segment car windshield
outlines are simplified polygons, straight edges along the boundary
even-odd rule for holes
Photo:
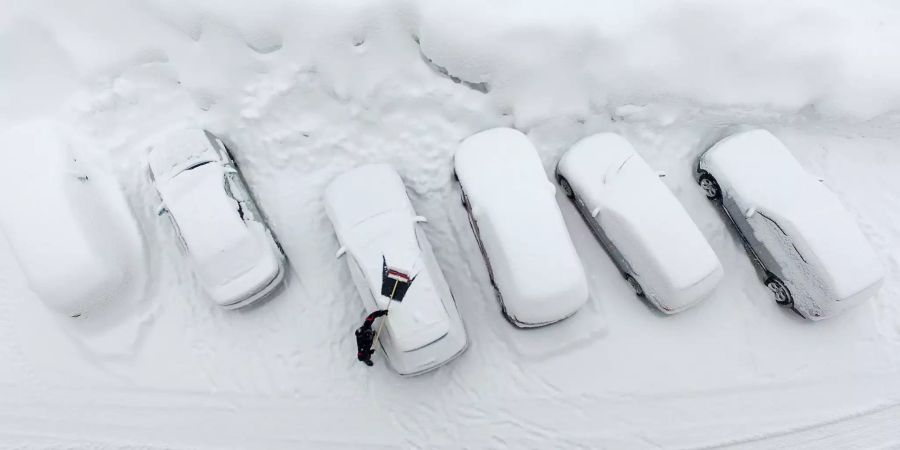
[[[383,257],[382,282],[381,295],[393,300],[402,301],[411,284],[415,280],[415,276],[410,273],[411,271],[397,268],[397,267],[388,265],[386,257]]]

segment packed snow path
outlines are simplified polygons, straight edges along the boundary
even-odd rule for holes
[[[0,251],[0,447],[355,448],[365,444],[388,448],[517,447],[531,448],[782,447],[888,447],[900,443],[900,251],[900,137],[897,38],[897,11],[873,2],[856,6],[796,4],[765,8],[750,0],[726,6],[679,2],[655,8],[576,5],[558,12],[527,2],[514,15],[497,8],[400,2],[339,7],[328,2],[291,6],[265,1],[253,8],[202,2],[9,2],[0,9],[0,130],[34,118],[58,120],[77,129],[110,159],[144,233],[149,261],[149,289],[143,304],[123,316],[115,334],[68,328],[29,292],[3,241]],[[666,183],[698,224],[724,265],[726,278],[711,298],[678,316],[664,317],[637,300],[562,193],[556,195],[589,278],[592,300],[572,318],[544,330],[514,330],[502,317],[451,178],[451,157],[461,138],[493,126],[517,126],[533,140],[549,175],[562,152],[580,138],[604,130],[623,134],[654,169],[667,171]],[[756,277],[740,243],[690,178],[693,160],[723,126],[739,123],[765,127],[782,139],[809,171],[822,176],[857,218],[889,272],[882,292],[863,306],[818,324],[778,308]],[[355,361],[352,331],[364,314],[322,206],[323,187],[338,173],[367,162],[389,162],[404,178],[465,319],[472,346],[461,358],[434,373],[412,379],[398,378],[379,360],[371,370]],[[156,217],[156,201],[145,171],[147,147],[169,131],[190,126],[206,127],[227,142],[287,253],[291,271],[285,289],[271,300],[243,311],[223,311],[203,296],[165,218]]]

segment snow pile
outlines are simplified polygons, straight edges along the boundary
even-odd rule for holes
[[[769,2],[754,0],[715,2],[701,0],[624,3],[583,1],[561,5],[531,1],[511,9],[507,5],[470,0],[462,2],[434,2],[423,8],[418,33],[424,55],[452,75],[466,81],[486,85],[497,106],[514,114],[518,126],[528,127],[558,113],[578,117],[624,103],[688,99],[693,103],[762,107],[785,111],[812,110],[828,115],[849,115],[866,118],[900,109],[900,88],[894,79],[900,68],[900,30],[893,26],[900,18],[900,12],[887,2],[798,1],[774,6]]]
[[[231,109],[251,117],[260,114],[256,106],[241,102],[248,87],[271,62],[289,54],[291,63],[282,70],[315,73],[338,99],[363,99],[378,94],[380,87],[425,69],[409,69],[412,62],[423,58],[448,75],[487,94],[496,109],[513,115],[516,125],[529,127],[558,115],[580,118],[625,104],[665,100],[724,106],[750,107],[836,116],[872,117],[900,109],[900,90],[893,75],[900,70],[900,30],[890,25],[900,20],[900,11],[884,2],[801,1],[775,6],[762,0],[741,0],[724,3],[703,0],[621,3],[574,2],[561,5],[529,0],[510,8],[506,5],[473,1],[424,3],[408,1],[343,3],[266,0],[255,3],[157,0],[135,3],[95,0],[88,6],[59,2],[28,2],[9,6],[0,18],[5,44],[0,50],[9,68],[0,80],[0,102],[24,106],[24,113],[35,114],[97,79],[115,85],[116,96],[134,96],[135,80],[127,81],[134,65],[150,65],[187,92],[201,109]],[[261,85],[259,101],[274,101],[288,85],[278,81]],[[41,77],[22,76],[30,69]],[[16,117],[6,111],[0,120]]]

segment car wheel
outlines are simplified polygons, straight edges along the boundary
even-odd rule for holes
[[[639,282],[630,275],[626,275],[625,278],[632,288],[637,296],[644,296],[644,291],[642,287]]]
[[[766,286],[772,293],[777,304],[787,307],[793,306],[793,301],[791,293],[785,283],[777,277],[773,275],[768,278],[766,282]]]
[[[699,180],[699,184],[701,188],[709,199],[718,200],[722,199],[722,195],[720,187],[714,177],[707,173],[705,173],[700,176]]]
[[[558,182],[567,198],[574,199],[575,196],[571,186],[567,180],[564,177],[560,176],[558,178]]]

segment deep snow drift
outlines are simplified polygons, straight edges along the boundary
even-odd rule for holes
[[[77,130],[114,171],[146,241],[147,283],[138,300],[93,326],[72,325],[50,312],[32,294],[3,239],[0,248],[0,447],[248,448],[432,447],[699,447],[733,443],[762,447],[882,447],[900,444],[900,181],[895,173],[900,165],[900,10],[886,2],[641,1],[628,3],[575,1],[562,8],[542,2],[345,2],[261,0],[250,5],[206,0],[5,1],[0,7],[0,132],[32,119],[51,119]],[[668,172],[665,181],[698,225],[724,266],[726,278],[709,299],[678,315],[664,318],[637,300],[562,193],[556,195],[588,277],[592,300],[570,319],[542,330],[516,330],[503,320],[451,179],[452,155],[462,138],[498,125],[518,127],[535,143],[548,176],[564,150],[585,136],[606,130],[623,134],[652,168]],[[888,272],[882,292],[861,307],[816,324],[779,309],[757,278],[741,245],[691,178],[692,162],[730,124],[765,127],[785,143],[809,172],[820,175],[850,209]],[[414,379],[397,378],[379,359],[371,370],[355,362],[352,332],[364,312],[344,262],[333,258],[338,246],[321,200],[325,186],[340,172],[370,162],[390,162],[405,179],[415,211],[430,220],[424,225],[469,331],[470,348],[461,358],[433,373]],[[189,127],[207,128],[227,142],[287,253],[290,273],[281,294],[248,310],[224,311],[205,299],[165,218],[157,217],[155,195],[146,177],[146,149],[168,132]]]

